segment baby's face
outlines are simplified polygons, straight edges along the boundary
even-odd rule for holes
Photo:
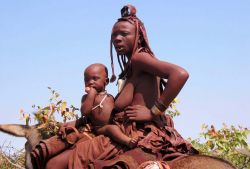
[[[95,64],[94,64],[90,66],[85,70],[84,75],[85,87],[91,87],[95,89],[96,89],[97,92],[100,92],[105,90],[105,87],[107,83],[107,77],[104,66]]]

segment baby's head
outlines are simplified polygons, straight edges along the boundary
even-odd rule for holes
[[[105,86],[109,83],[108,72],[108,71],[105,65],[97,63],[93,64],[92,64],[87,67],[84,72],[84,76],[85,88],[88,87],[93,87],[97,92],[101,92],[105,90]]]

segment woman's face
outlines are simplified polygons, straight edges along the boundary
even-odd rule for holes
[[[132,54],[135,40],[135,26],[130,23],[131,22],[125,21],[120,21],[116,23],[113,28],[111,38],[113,44],[118,55],[127,55],[129,58]]]

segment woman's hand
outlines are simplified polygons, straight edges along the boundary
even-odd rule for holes
[[[153,116],[150,110],[150,108],[149,110],[146,106],[138,105],[134,105],[132,106],[128,106],[125,110],[125,114],[128,118],[129,119],[135,121],[151,121],[153,120]]]

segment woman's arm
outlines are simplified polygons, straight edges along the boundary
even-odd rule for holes
[[[187,80],[189,76],[188,72],[184,69],[177,65],[162,61],[159,60],[146,53],[139,53],[132,57],[132,66],[137,68],[137,70],[149,73],[150,74],[163,78],[168,79],[166,86],[163,92],[160,97],[160,99],[165,106],[168,107],[173,100],[178,94],[184,85]]]
[[[128,106],[125,111],[126,116],[131,120],[138,121],[151,121],[158,118],[157,116],[161,113],[165,111],[165,109],[169,106],[172,101],[178,94],[184,85],[187,80],[189,76],[189,75],[186,70],[176,65],[167,62],[161,61],[157,59],[146,53],[137,53],[137,54],[133,56],[131,61],[133,70],[139,71],[140,72],[144,72],[163,78],[168,79],[166,86],[164,90],[159,99],[159,100],[161,104],[159,109],[159,103],[156,108],[154,105],[151,109],[151,110],[144,106],[138,105]]]

